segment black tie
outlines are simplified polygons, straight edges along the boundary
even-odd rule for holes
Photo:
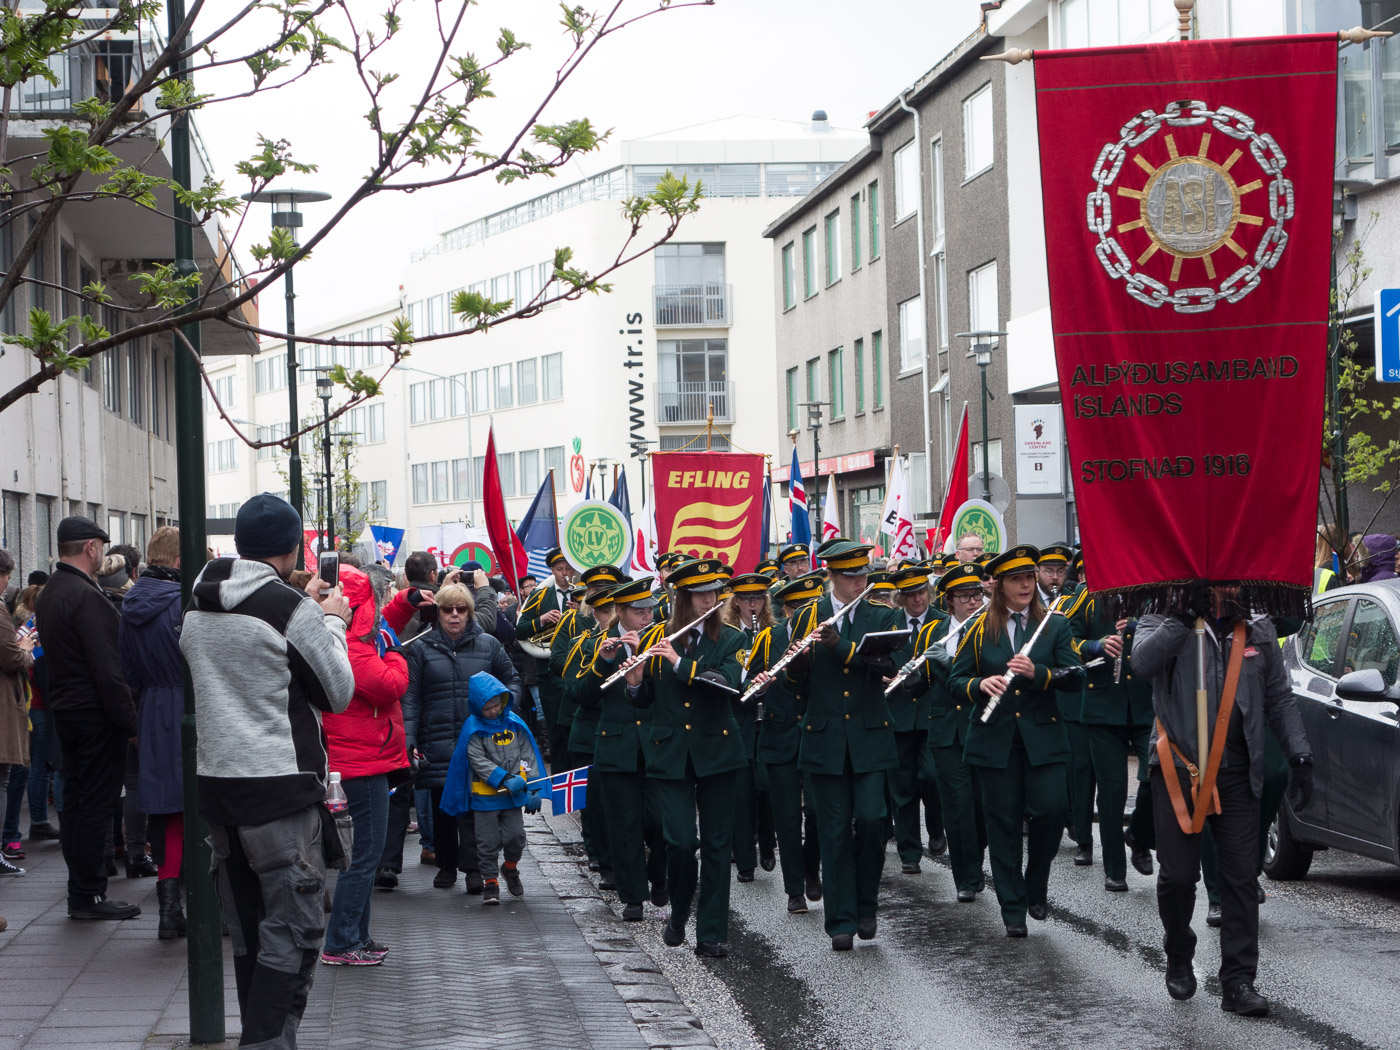
[[[1014,649],[1019,653],[1024,644],[1025,620],[1026,613],[1020,612],[1012,614],[1015,620],[1015,626],[1013,642]]]

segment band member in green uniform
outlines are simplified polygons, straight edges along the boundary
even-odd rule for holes
[[[671,607],[671,592],[668,586],[668,578],[674,567],[689,559],[686,555],[676,552],[666,552],[657,557],[657,587],[651,592],[658,602],[653,610],[654,622],[661,624],[667,622]]]
[[[585,671],[579,680],[579,715],[590,709],[597,711],[588,808],[601,803],[617,892],[623,904],[623,920],[641,921],[649,884],[651,903],[661,908],[670,902],[666,890],[666,856],[655,784],[645,776],[644,750],[651,723],[651,708],[634,706],[628,699],[624,682],[618,681],[604,690],[601,684],[615,671],[622,659],[636,654],[663,635],[665,629],[651,622],[655,603],[647,578],[617,585],[605,593],[612,603],[617,616],[606,632],[589,636]]]
[[[825,928],[836,951],[851,950],[855,933],[867,941],[877,934],[878,888],[884,860],[885,779],[898,762],[890,711],[883,695],[883,677],[894,667],[888,657],[872,661],[856,654],[857,644],[869,632],[897,629],[895,611],[866,599],[852,605],[866,587],[870,546],[846,541],[826,545],[823,556],[831,576],[832,594],[799,612],[793,633],[801,637],[840,612],[838,624],[823,626],[804,667],[796,668],[798,685],[808,698],[802,729],[798,768],[808,776],[808,786],[817,817],[824,894]]]
[[[568,609],[569,593],[575,572],[560,549],[556,547],[546,552],[545,558],[553,578],[536,588],[522,604],[518,615],[516,627],[517,638],[530,640],[547,650],[551,646],[555,630]],[[549,674],[549,657],[535,657],[536,673],[542,711],[549,731],[548,743],[551,769],[558,771],[566,768],[567,732],[555,731],[561,697],[558,681]]]
[[[870,596],[871,600],[888,608],[896,608],[895,589],[892,579],[892,573],[884,569],[877,569],[869,572],[866,579],[866,583],[874,588]]]
[[[1081,696],[1064,691],[1058,698],[1060,712],[1070,749],[1070,759],[1066,767],[1068,800],[1067,827],[1077,847],[1073,862],[1078,866],[1090,866],[1093,861],[1093,823],[1095,780],[1088,733],[1080,721]],[[1062,594],[1073,549],[1066,544],[1053,544],[1041,549],[1037,570],[1037,583],[1040,602],[1050,609],[1055,609]]]
[[[1008,937],[1026,937],[1025,915],[1041,921],[1047,916],[1048,875],[1062,832],[1066,800],[1065,764],[1070,753],[1053,690],[1080,691],[1083,675],[1065,618],[1052,615],[1028,654],[1021,654],[1048,613],[1037,595],[1035,568],[1041,552],[1029,545],[1019,545],[993,558],[988,565],[993,581],[990,605],[964,630],[950,675],[950,692],[975,704],[965,746],[965,760],[979,769],[994,884]],[[1028,824],[1023,872],[1022,821]]]
[[[897,691],[889,697],[899,763],[887,780],[892,804],[896,844],[904,874],[917,874],[921,872],[922,836],[920,824],[920,802],[924,805],[931,856],[938,856],[946,850],[942,810],[931,759],[926,747],[928,718],[926,690],[913,695]],[[929,624],[945,620],[948,616],[930,610],[929,570],[921,567],[906,567],[893,574],[892,581],[899,613],[897,626],[911,630],[910,642],[894,656],[895,666],[901,667],[915,655],[915,648],[922,629]]]
[[[757,764],[757,704],[736,702],[733,706],[748,766],[736,773],[734,833],[734,855],[739,882],[752,882],[755,877],[755,866],[760,863],[764,871],[772,871],[776,866],[774,827],[769,803],[769,787],[766,774]],[[747,666],[748,655],[758,634],[774,624],[768,597],[768,577],[757,573],[733,577],[729,584],[732,593],[720,615],[725,624],[742,632],[745,640],[739,655],[741,665]]]
[[[567,743],[572,768],[592,764],[598,727],[599,706],[581,702],[590,685],[588,670],[594,646],[609,631],[615,616],[610,590],[614,584],[610,583],[602,589],[592,585],[582,614],[592,618],[593,626],[578,636],[570,649],[561,672],[562,706],[567,706],[573,714]],[[581,823],[590,856],[598,862],[600,874],[600,890],[615,890],[614,870],[605,817],[606,793],[604,785],[594,781],[590,786],[588,801],[581,814]],[[606,577],[608,573],[595,574],[595,578]],[[612,569],[611,565],[597,568]]]
[[[656,782],[667,849],[667,886],[672,906],[671,917],[663,928],[663,941],[670,946],[681,946],[698,879],[699,895],[696,916],[696,955],[726,957],[727,948],[735,773],[747,765],[730,696],[708,687],[703,678],[736,689],[743,673],[737,658],[744,636],[712,615],[672,641],[657,640],[649,657],[639,662],[627,675],[629,697],[639,706],[652,706],[652,720],[646,749],[647,775]],[[726,579],[715,560],[692,560],[676,566],[668,580],[674,591],[673,613],[665,631],[675,634],[715,606]]]
[[[780,548],[777,560],[783,576],[788,581],[805,575],[813,569],[809,544],[803,543],[792,543]]]
[[[1090,749],[1098,796],[1099,830],[1106,891],[1127,891],[1124,816],[1128,786],[1127,765],[1130,753],[1138,758],[1137,798],[1127,837],[1132,843],[1134,867],[1145,876],[1154,873],[1150,848],[1154,842],[1148,754],[1153,718],[1151,682],[1132,673],[1130,658],[1136,620],[1123,617],[1111,602],[1092,596],[1082,583],[1066,604],[1066,612],[1080,657],[1085,663],[1102,656],[1104,663],[1086,670],[1080,721]]]
[[[778,561],[774,558],[765,558],[758,563],[754,572],[767,576],[771,582],[776,581],[781,574],[781,570]]]
[[[821,901],[820,860],[814,810],[803,802],[803,777],[798,768],[801,714],[806,702],[794,680],[783,672],[760,693],[762,710],[756,755],[767,777],[788,913],[807,913],[807,901]],[[803,608],[823,596],[823,578],[813,573],[780,584],[775,595],[783,603],[785,618],[760,631],[749,653],[748,678],[753,678],[771,668],[801,636],[793,636],[793,617]]]

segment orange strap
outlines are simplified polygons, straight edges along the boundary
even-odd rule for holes
[[[1235,625],[1232,637],[1232,646],[1204,776],[1169,739],[1162,721],[1157,719],[1157,751],[1168,793],[1180,827],[1184,834],[1199,834],[1203,830],[1207,816],[1221,811],[1216,781],[1223,755],[1228,728],[1233,709],[1245,648],[1245,623],[1241,621]],[[1172,755],[1181,759],[1190,774],[1192,808],[1188,810]]]

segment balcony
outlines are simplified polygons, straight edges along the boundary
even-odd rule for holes
[[[657,396],[657,421],[663,425],[673,424],[690,425],[706,423],[712,408],[715,423],[733,423],[733,383],[725,381],[717,382],[660,382],[655,384]]]
[[[120,98],[143,71],[144,63],[135,42],[130,40],[96,41],[84,49],[50,56],[46,62],[57,78],[56,84],[37,76],[20,86],[17,110],[23,114],[71,113],[77,103],[94,96],[108,102]]]
[[[731,306],[732,286],[728,284],[692,284],[688,285],[653,285],[655,309],[655,326],[660,327],[723,327],[731,325]]]

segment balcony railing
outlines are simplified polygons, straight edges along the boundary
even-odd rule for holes
[[[721,381],[717,382],[662,382],[655,384],[657,395],[657,419],[660,424],[690,424],[705,423],[712,408],[716,424],[733,422],[733,382]]]
[[[56,84],[37,76],[24,83],[18,94],[18,110],[28,113],[59,112],[72,111],[76,104],[88,98],[96,97],[105,101],[116,101],[141,74],[144,64],[139,45],[132,41],[98,41],[83,50],[51,55],[46,62],[57,78]]]
[[[655,306],[655,324],[659,327],[720,327],[731,325],[731,284],[689,284],[685,285],[658,285],[653,287]]]

